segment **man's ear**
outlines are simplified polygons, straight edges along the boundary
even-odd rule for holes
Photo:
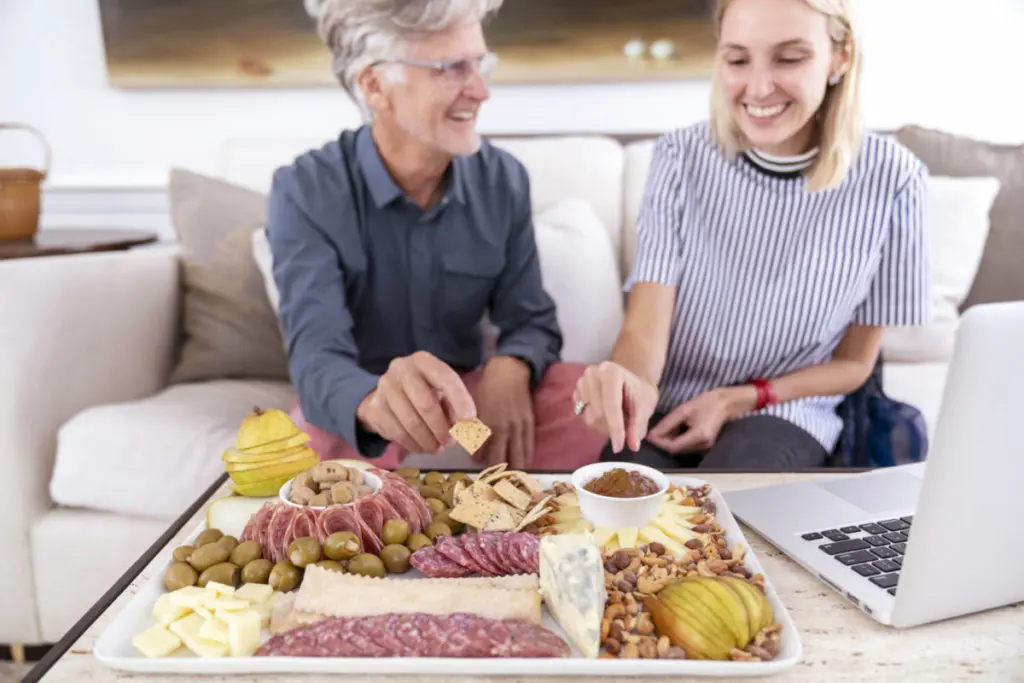
[[[385,83],[383,79],[376,69],[369,67],[362,70],[357,78],[356,84],[360,89],[367,104],[374,112],[379,112],[389,107],[389,102],[385,92]]]

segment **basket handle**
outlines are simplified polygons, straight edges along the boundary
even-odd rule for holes
[[[49,172],[52,158],[51,149],[46,139],[41,132],[33,127],[26,124],[10,123],[0,123],[0,131],[5,129],[12,130],[23,130],[35,135],[42,145],[44,150],[44,165],[42,173],[43,178],[46,178]]]

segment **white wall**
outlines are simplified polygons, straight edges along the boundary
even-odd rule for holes
[[[23,121],[43,129],[53,147],[55,157],[49,187],[161,184],[174,164],[212,173],[215,169],[219,145],[228,137],[309,136],[333,137],[340,128],[358,123],[356,111],[337,90],[221,91],[119,91],[106,86],[97,0],[0,0],[0,121]],[[1020,35],[1024,32],[1024,0],[851,0],[858,5],[866,57],[865,112],[867,125],[884,129],[913,122],[997,141],[1024,141],[1024,104],[1020,76],[1011,67],[1019,62]],[[479,120],[483,132],[558,131],[659,132],[705,116],[707,84],[699,83],[496,87]],[[0,165],[33,163],[36,158],[32,145],[0,134]]]

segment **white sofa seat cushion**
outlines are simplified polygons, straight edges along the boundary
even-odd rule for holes
[[[949,362],[929,362],[913,363],[887,362],[883,365],[882,381],[885,393],[891,398],[911,405],[920,410],[925,421],[929,437],[933,436],[938,418],[949,367]]]
[[[221,455],[233,442],[241,421],[254,407],[290,409],[296,397],[287,382],[218,380],[207,382],[176,385],[143,400],[90,407],[67,422],[59,431],[55,466],[50,486],[51,498],[59,505],[172,520],[224,471]]]
[[[92,511],[57,508],[36,521],[30,529],[31,557],[34,570],[35,600],[40,621],[41,642],[57,642],[168,528],[170,520],[152,519]]]

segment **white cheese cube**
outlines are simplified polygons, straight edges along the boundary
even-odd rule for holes
[[[231,597],[235,592],[234,587],[220,583],[211,581],[206,584],[205,589],[206,592],[216,597]]]
[[[196,586],[186,586],[168,594],[170,604],[176,607],[184,607],[189,609],[193,609],[198,606],[202,606],[208,596],[204,589]]]
[[[229,633],[227,624],[221,620],[212,617],[206,620],[197,633],[197,638],[225,644],[228,644],[228,637]]]
[[[208,609],[214,611],[221,610],[232,611],[236,611],[248,609],[251,603],[245,600],[230,598],[218,598],[205,601],[204,606]]]
[[[166,657],[182,646],[182,641],[179,637],[172,633],[162,624],[157,624],[133,637],[132,644],[138,650],[147,658]]]
[[[247,583],[236,590],[233,596],[234,598],[245,600],[255,605],[269,601],[273,597],[274,591],[272,587],[267,584]]]
[[[231,613],[227,620],[230,657],[250,657],[259,646],[262,627],[262,621],[259,613],[252,609],[244,611]]]

